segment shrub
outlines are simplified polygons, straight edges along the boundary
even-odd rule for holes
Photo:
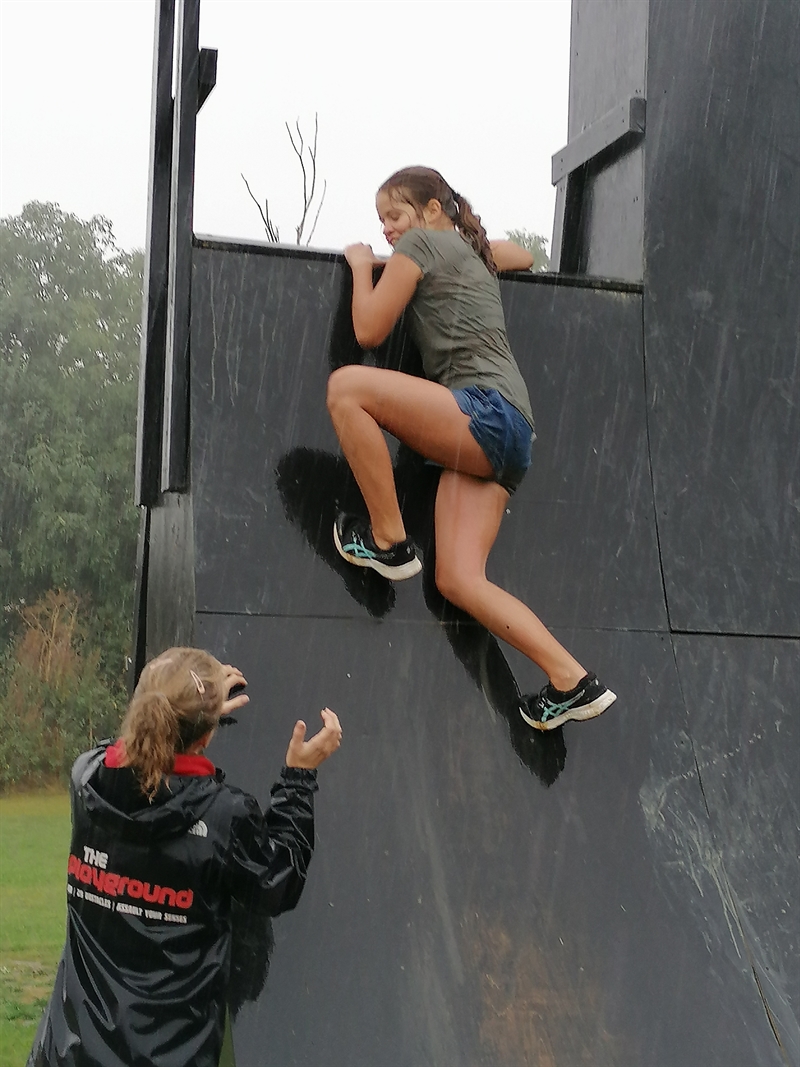
[[[80,598],[72,591],[50,590],[33,605],[20,610],[22,629],[7,659],[0,684],[0,788],[31,786],[66,780],[75,757],[82,751],[116,730],[124,700],[122,687],[116,692],[110,691],[99,670],[100,651],[91,647],[87,637],[88,630]]]

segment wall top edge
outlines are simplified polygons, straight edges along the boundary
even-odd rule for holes
[[[194,248],[221,251],[234,254],[263,255],[278,258],[292,258],[300,260],[345,264],[344,255],[340,251],[299,247],[292,245],[277,244],[261,241],[196,234],[194,238]],[[532,273],[525,271],[505,272],[501,275],[504,279],[512,279],[528,284],[606,290],[627,293],[643,293],[643,284],[623,280],[573,275],[551,272]]]

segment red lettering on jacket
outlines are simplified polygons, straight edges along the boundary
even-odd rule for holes
[[[192,889],[177,890],[119,875],[82,862],[78,856],[70,854],[68,861],[68,875],[87,885],[92,885],[100,892],[112,897],[127,895],[134,899],[143,898],[145,902],[180,908],[186,910],[192,906],[194,893]]]

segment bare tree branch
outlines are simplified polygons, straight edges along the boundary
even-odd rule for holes
[[[315,231],[319,217],[324,201],[327,188],[327,180],[325,179],[323,183],[323,192],[318,206],[313,225],[306,243],[307,246],[310,245],[311,240]]]
[[[312,166],[312,176],[311,189],[308,201],[310,205],[314,197],[316,188],[317,168],[316,164],[318,132],[318,113],[315,111],[315,123],[313,147],[310,151]]]
[[[304,227],[309,208],[308,185],[308,178],[304,156],[305,144],[298,118],[295,125],[297,131],[299,146],[296,144],[288,123],[285,123],[292,147],[299,161],[302,173],[303,191],[303,210],[299,225],[295,228],[296,236],[296,243],[300,245]],[[312,154],[312,167],[314,164],[314,159]]]
[[[262,210],[261,205],[253,193],[245,176],[241,174],[243,180],[250,196],[256,205],[264,225],[268,240],[273,243],[279,243],[279,228],[273,224],[269,216],[268,200],[265,199],[265,210]]]
[[[319,127],[318,113],[315,114],[313,143],[307,144],[303,135],[299,117],[295,122],[294,129],[285,121],[285,127],[293,150],[300,166],[302,177],[303,208],[299,223],[295,228],[296,244],[301,245],[317,191],[317,152]],[[276,243],[279,239],[277,226],[273,224],[269,216],[268,201],[265,200],[264,211],[242,173],[247,190],[258,209],[269,240]],[[317,226],[327,190],[327,181],[325,181],[312,226],[305,243],[309,245]]]

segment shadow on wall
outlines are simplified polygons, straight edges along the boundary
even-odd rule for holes
[[[521,693],[496,637],[468,615],[447,601],[435,586],[435,542],[433,530],[434,503],[440,471],[401,444],[394,466],[396,485],[406,528],[418,547],[423,560],[423,593],[426,606],[442,627],[454,654],[494,711],[506,721],[513,750],[524,765],[546,786],[553,784],[565,766],[566,748],[562,728],[545,733],[531,729],[522,719],[519,712]],[[298,528],[317,556],[339,575],[351,597],[377,619],[385,617],[395,605],[395,591],[391,582],[369,569],[354,567],[338,555],[331,535],[337,512],[344,511],[366,517],[365,506],[345,459],[323,451],[300,447],[285,453],[276,467],[277,486],[287,519]]]

